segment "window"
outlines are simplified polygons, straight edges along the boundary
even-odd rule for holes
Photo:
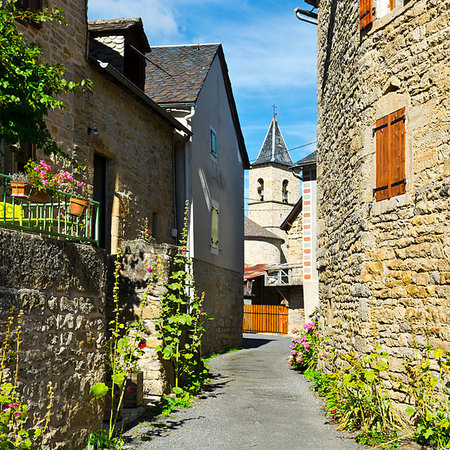
[[[261,178],[257,180],[259,185],[257,189],[257,192],[259,196],[260,201],[264,201],[264,180]]]
[[[215,158],[217,158],[217,141],[216,134],[214,130],[215,129],[210,128],[210,147],[211,155]]]
[[[18,0],[17,5],[18,8],[25,10],[27,9],[33,11],[39,11],[43,9],[43,0]],[[28,22],[32,25],[37,28],[42,28],[42,22],[33,20],[28,18]]]
[[[282,202],[284,203],[288,203],[288,192],[287,188],[288,184],[288,180],[284,180],[282,183]]]
[[[21,9],[39,10],[43,10],[42,0],[20,0],[17,2],[17,6]]]
[[[212,204],[211,215],[211,252],[217,255],[219,251],[218,247],[219,241],[218,229],[219,225],[219,209],[218,204],[214,202],[214,204]]]
[[[411,0],[360,0],[360,29],[363,29],[373,22],[373,17],[380,18],[386,15],[397,7],[402,7],[406,5]]]
[[[375,189],[376,201],[382,200],[397,196],[405,193],[406,178],[405,171],[405,107],[378,120],[374,132],[376,135],[376,187]]]

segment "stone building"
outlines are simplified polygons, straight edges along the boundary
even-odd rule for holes
[[[204,310],[215,320],[207,322],[203,348],[207,352],[242,345],[242,286],[244,243],[243,204],[244,182],[244,170],[250,167],[234,99],[222,44],[198,44],[192,45],[162,46],[153,47],[147,56],[150,62],[146,70],[146,93],[186,126],[193,134],[191,139],[176,145],[177,221],[182,224],[186,200],[189,204],[189,252],[193,262],[193,273],[199,292],[205,292]]]
[[[294,164],[291,158],[275,115],[274,115],[258,155],[249,173],[249,211],[245,223],[245,274],[244,278],[247,302],[253,304],[278,305],[282,304],[288,307],[288,329],[304,322],[302,256],[303,240],[302,217],[298,218],[302,204],[300,197],[300,178],[293,170]],[[283,227],[287,218],[291,218],[288,227]]]
[[[48,380],[53,380],[55,394],[48,435],[47,448],[83,448],[89,427],[100,428],[102,418],[102,405],[89,395],[90,386],[102,379],[104,371],[105,311],[107,264],[106,256],[131,241],[135,242],[125,260],[130,262],[123,275],[142,287],[150,257],[157,250],[162,252],[161,257],[166,261],[171,252],[171,244],[176,244],[175,176],[174,149],[176,142],[186,140],[193,133],[146,95],[143,90],[145,60],[142,54],[149,49],[140,19],[122,19],[87,23],[87,2],[83,0],[43,2],[26,2],[31,7],[56,7],[64,10],[67,26],[44,21],[39,27],[18,25],[28,38],[42,47],[45,60],[50,63],[65,65],[67,80],[91,79],[93,84],[92,90],[62,96],[66,109],[50,112],[46,122],[59,147],[79,162],[84,169],[81,178],[86,184],[83,196],[100,201],[99,224],[101,250],[90,246],[61,241],[45,236],[37,236],[15,231],[1,229],[0,250],[3,264],[0,269],[0,303],[2,314],[6,315],[11,305],[24,309],[21,355],[23,366],[19,377],[24,380],[25,400],[30,405],[30,413],[43,417],[47,407],[43,400]],[[149,223],[153,241],[164,245],[148,245],[138,238],[143,236],[145,222]],[[6,153],[4,163],[14,169],[14,160]],[[153,359],[151,371],[158,362]],[[154,359],[155,355],[149,348],[149,354]]]
[[[450,31],[450,0],[401,1],[309,0],[318,10],[318,265],[320,284],[320,310],[324,320],[323,329],[340,351],[355,349],[360,353],[373,350],[373,329],[379,344],[389,353],[392,371],[402,373],[402,358],[413,357],[415,340],[421,349],[428,339],[431,345],[450,351],[450,224],[449,217],[450,173],[449,111],[450,77],[448,36]]]

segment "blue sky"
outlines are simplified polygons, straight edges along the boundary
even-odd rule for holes
[[[109,19],[119,17],[142,17],[150,45],[213,43],[223,43],[224,50],[242,128],[250,161],[256,159],[272,117],[272,103],[277,105],[277,118],[289,150],[316,140],[316,27],[298,20],[293,11],[296,6],[311,9],[301,0],[99,0],[88,0],[88,19]],[[291,157],[295,162],[315,150],[315,145],[291,151]]]

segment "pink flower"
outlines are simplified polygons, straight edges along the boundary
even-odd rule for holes
[[[291,359],[289,359],[288,362],[290,365],[293,365],[293,360]]]
[[[330,414],[336,414],[337,410],[332,410],[331,409]]]
[[[150,267],[147,269],[149,273],[152,273],[153,269]]]
[[[20,417],[22,413],[22,411],[16,411],[16,413],[15,413],[17,417]]]
[[[324,354],[321,355],[322,358],[326,358],[326,355]]]
[[[138,347],[138,348],[142,350],[143,349],[146,347],[146,342],[145,340],[141,340],[140,342],[139,340]]]
[[[293,355],[293,356],[297,355],[297,350],[293,349],[291,351],[291,355]]]
[[[82,182],[77,182],[76,184],[78,188],[85,186],[84,185],[84,183]]]
[[[120,265],[119,264],[118,269],[122,269],[122,265]]]
[[[203,308],[200,308],[199,313],[202,314],[203,312]]]

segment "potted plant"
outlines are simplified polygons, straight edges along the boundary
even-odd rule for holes
[[[33,202],[44,203],[48,200],[48,194],[44,192],[41,192],[32,185],[29,181],[27,173],[18,172],[13,174],[10,182],[12,190],[12,196],[18,198],[22,198]]]
[[[36,162],[30,159],[25,166],[26,173],[14,173],[11,178],[12,196],[22,198],[35,202],[47,202],[49,196],[58,197],[57,190],[63,188],[68,190],[72,190],[76,187],[82,187],[84,183],[75,181],[72,175],[65,171],[53,172],[50,165],[43,160]]]

